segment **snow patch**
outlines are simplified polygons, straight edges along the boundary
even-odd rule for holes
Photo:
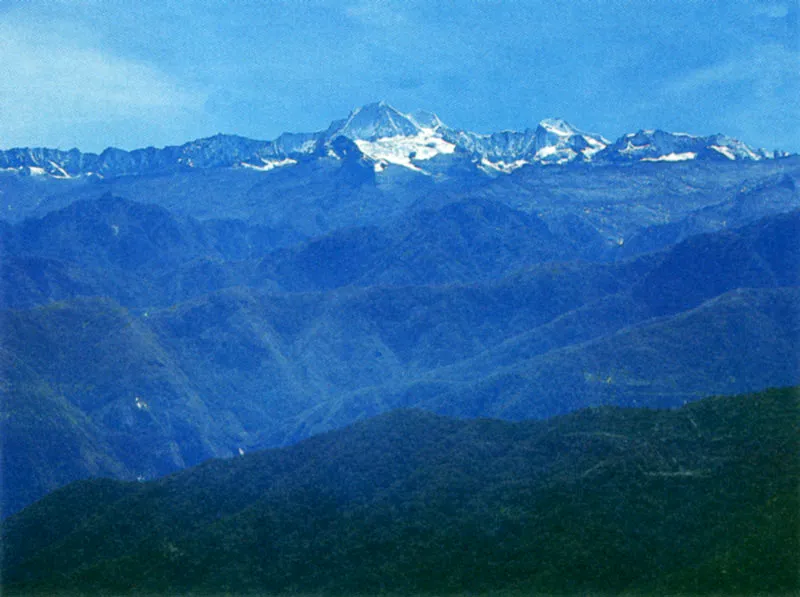
[[[627,155],[638,152],[645,151],[653,146],[650,143],[642,145],[635,145],[629,140],[628,140],[625,147],[618,152]]]
[[[44,168],[35,166],[28,166],[31,175],[41,176],[46,174],[46,170]]]
[[[59,172],[61,176],[54,175],[55,178],[59,178],[68,179],[72,178],[63,168],[53,161],[51,159],[49,162],[51,166]]]
[[[730,160],[735,160],[736,156],[730,148],[723,146],[715,145],[711,145],[710,148],[716,151],[724,156]]]
[[[544,146],[535,153],[534,159],[541,162],[549,164],[563,164],[571,161],[578,155],[575,151],[569,148],[554,146]]]
[[[559,150],[556,146],[547,146],[540,149],[536,152],[536,158],[541,159],[546,158],[557,154]]]
[[[601,141],[591,137],[587,136],[583,136],[583,137],[593,150],[598,151],[605,148],[608,144],[608,142]],[[588,149],[584,151],[588,151]]]
[[[492,162],[486,158],[481,158],[480,165],[481,169],[489,173],[489,171],[498,172],[508,174],[521,167],[530,163],[527,160],[521,159],[511,162],[497,161],[499,162]]]
[[[653,158],[644,158],[640,161],[657,162],[674,162],[691,160],[696,158],[697,154],[693,152],[686,152],[682,153],[672,153],[660,156]]]
[[[761,159],[761,156],[759,156],[755,153],[747,146],[743,143],[741,143],[741,148],[747,156],[748,157],[753,160],[757,161]]]
[[[270,160],[262,158],[261,160],[262,164],[252,164],[245,162],[241,162],[241,166],[246,168],[264,172],[270,171],[276,168],[297,164],[296,160],[290,158],[286,158],[282,160]]]
[[[590,146],[580,151],[587,160],[591,160],[594,155],[607,147],[607,145],[603,143],[589,137],[584,137],[584,138]]]

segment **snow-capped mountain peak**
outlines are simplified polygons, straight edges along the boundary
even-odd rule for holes
[[[428,160],[441,154],[452,154],[455,150],[455,145],[443,138],[444,125],[434,113],[420,111],[412,115],[403,113],[383,101],[363,106],[352,111],[346,120],[340,121],[330,128],[327,134],[329,140],[342,136],[351,139],[365,156],[373,161],[375,172],[382,172],[389,165],[401,166],[419,172],[425,172],[418,162]]]
[[[330,137],[339,136],[344,136],[354,140],[361,140],[372,141],[382,138],[401,136],[413,136],[419,133],[422,127],[410,116],[400,112],[384,101],[363,106],[352,111],[348,118],[338,127],[328,133]]]
[[[562,119],[555,118],[542,120],[536,130],[536,143],[535,162],[562,164],[576,160],[583,161],[590,161],[594,155],[603,150],[609,145],[609,141],[599,135],[582,131]]]
[[[549,133],[560,136],[564,136],[568,137],[577,134],[581,134],[583,133],[564,120],[559,118],[552,118],[550,119],[544,119],[540,121],[539,126],[540,127]]]
[[[623,135],[598,156],[599,161],[620,163],[627,162],[675,162],[699,159],[720,160],[759,160],[774,157],[774,154],[759,150],[755,150],[738,140],[722,135],[714,135],[706,137],[692,135],[685,133],[675,133],[649,129]]]
[[[102,178],[197,169],[236,168],[269,172],[309,160],[357,158],[371,164],[377,173],[392,167],[401,167],[421,173],[463,172],[465,166],[493,176],[509,173],[528,164],[559,165],[576,162],[607,164],[687,161],[691,160],[750,161],[783,157],[789,154],[754,149],[736,139],[719,134],[706,137],[648,129],[625,134],[612,143],[600,135],[583,131],[561,118],[544,119],[533,129],[482,134],[448,127],[434,113],[423,111],[405,114],[384,101],[357,107],[345,119],[334,121],[326,130],[308,133],[285,133],[271,141],[254,140],[234,135],[219,135],[163,148],[148,147],[131,151],[109,148],[98,154],[42,148],[18,148],[0,151],[0,171],[3,175],[38,176],[65,179],[88,177]],[[429,161],[444,156],[434,164]]]

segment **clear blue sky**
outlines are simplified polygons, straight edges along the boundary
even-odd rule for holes
[[[800,152],[800,54],[798,46],[798,1],[721,0],[465,1],[372,0],[319,2],[144,0],[0,0],[0,147],[35,145],[96,151],[110,145],[126,148],[175,144],[222,132],[269,140],[284,131],[318,131],[359,105],[384,98],[400,110],[429,109],[449,125],[481,132],[531,127],[544,117],[562,117],[581,128],[612,138],[643,127],[702,134],[725,132],[752,145]]]

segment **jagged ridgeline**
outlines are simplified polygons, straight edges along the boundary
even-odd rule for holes
[[[341,594],[584,594],[794,594],[798,591],[800,447],[798,387],[739,396],[708,398],[672,411],[604,407],[585,410],[546,421],[456,420],[414,410],[395,411],[285,448],[212,461],[156,481],[140,483],[105,480],[78,481],[8,519],[3,526],[5,594]]]
[[[17,148],[0,152],[0,168],[30,175],[46,175],[63,179],[84,176],[99,177],[148,174],[172,170],[238,167],[265,171],[297,164],[298,160],[323,157],[330,154],[340,157],[354,150],[353,144],[342,143],[343,138],[354,141],[358,152],[372,162],[379,173],[391,163],[422,172],[422,163],[440,155],[459,153],[472,158],[478,167],[489,172],[508,172],[530,163],[563,164],[571,162],[624,163],[648,161],[723,160],[758,160],[784,156],[785,153],[751,148],[741,141],[719,134],[705,137],[654,130],[643,130],[625,135],[613,143],[598,134],[585,132],[560,119],[544,119],[533,129],[482,134],[447,127],[435,114],[422,111],[411,114],[402,113],[384,101],[357,108],[345,119],[334,121],[326,130],[313,133],[286,133],[270,142],[223,134],[161,149],[151,147],[131,151],[109,148],[100,154],[83,153],[76,149],[65,151],[42,148]]]
[[[98,154],[43,148],[17,148],[0,151],[0,186],[3,217],[17,221],[32,215],[42,215],[79,198],[95,198],[106,191],[203,218],[247,217],[272,226],[288,226],[307,233],[325,232],[342,225],[372,223],[401,213],[404,208],[432,194],[473,193],[494,180],[525,169],[537,179],[542,171],[530,166],[559,166],[558,172],[585,165],[607,175],[614,167],[641,168],[666,163],[746,167],[787,157],[785,152],[751,148],[741,141],[723,135],[701,136],[647,129],[625,135],[613,142],[596,133],[585,132],[561,119],[544,119],[533,129],[483,134],[447,127],[436,115],[422,111],[406,115],[382,101],[356,109],[346,118],[332,122],[326,130],[310,133],[285,133],[270,142],[223,134],[174,146],[127,151],[111,147]],[[680,177],[684,184],[698,190],[696,176]],[[630,184],[617,176],[614,182],[619,191]],[[661,213],[654,221],[666,222]],[[530,197],[519,197],[528,205]]]

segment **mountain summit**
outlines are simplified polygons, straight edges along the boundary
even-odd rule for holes
[[[537,151],[534,157],[540,162],[549,163],[563,163],[580,159],[587,161],[591,160],[593,155],[603,150],[609,145],[609,141],[599,135],[584,132],[561,119],[545,119],[540,122],[536,130],[536,143]]]
[[[340,135],[345,136],[353,140],[373,141],[380,138],[404,136],[413,136],[421,132],[422,127],[410,116],[402,113],[384,101],[376,102],[354,109],[346,120],[333,123],[328,130],[328,136],[333,137]]]

